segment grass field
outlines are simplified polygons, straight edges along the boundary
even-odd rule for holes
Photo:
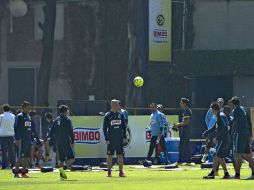
[[[177,190],[181,189],[196,190],[224,190],[233,189],[237,190],[241,189],[253,189],[254,185],[254,181],[240,180],[221,180],[223,173],[220,169],[220,176],[213,180],[203,180],[202,177],[210,171],[206,170],[198,170],[194,168],[190,169],[187,167],[182,167],[184,171],[166,171],[163,169],[158,168],[154,169],[147,169],[145,168],[139,169],[126,166],[125,168],[126,178],[119,178],[117,171],[113,172],[113,178],[106,178],[106,172],[68,172],[68,181],[60,181],[58,173],[40,173],[30,174],[33,178],[25,179],[14,179],[10,170],[4,170],[0,171],[0,190],[52,190],[50,189],[59,190],[100,190],[104,189],[111,190],[133,190],[131,189],[140,190],[159,190],[172,189]],[[245,164],[242,173],[242,178],[246,177],[250,175],[250,171]],[[234,175],[233,169],[230,169],[230,174]],[[196,166],[197,169],[200,166]]]

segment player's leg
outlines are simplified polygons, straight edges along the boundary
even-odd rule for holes
[[[254,160],[252,156],[252,153],[248,154],[244,154],[244,156],[243,156],[245,160],[247,160],[249,163],[249,167],[250,167],[252,172],[250,177],[246,178],[249,179],[250,179],[254,180]]]
[[[208,175],[203,177],[203,179],[214,179],[215,177],[214,178],[215,174],[215,173],[217,169],[219,162],[217,155],[215,155],[213,159],[213,166],[212,170]]]
[[[123,147],[123,142],[121,141],[122,142],[118,142],[116,148],[117,159],[119,167],[119,177],[125,177],[125,175],[123,171],[124,160],[123,155],[124,152]]]
[[[115,150],[115,146],[114,146],[113,142],[110,141],[110,144],[107,145],[107,171],[108,169],[107,177],[111,177],[112,175],[111,168],[112,170],[112,158],[114,154]]]
[[[63,168],[66,157],[65,147],[62,145],[61,146],[59,145],[58,144],[57,148],[59,152],[59,168],[60,176],[60,180],[63,180],[67,179],[67,176],[65,172],[64,168]]]
[[[25,178],[29,177],[29,176],[26,171],[27,171],[31,155],[31,146],[32,148],[31,144],[30,139],[29,140],[23,141],[24,142],[20,144],[23,144],[21,152],[21,156],[23,157],[22,168],[22,177]]]
[[[221,179],[229,179],[230,177],[230,175],[229,175],[225,160],[223,158],[219,158],[218,156],[218,164],[219,162],[218,166],[220,164],[222,167],[224,171],[224,177]]]
[[[18,178],[22,176],[19,175],[19,168],[21,164],[22,160],[21,153],[21,147],[16,146],[16,154],[17,158],[15,164],[15,165],[14,177]]]
[[[235,156],[235,179],[240,179],[240,171],[242,163],[242,154],[237,153]]]
[[[158,137],[156,136],[152,136],[150,143],[149,149],[147,157],[147,160],[151,160],[151,158],[153,154],[154,150],[156,146],[156,142]]]
[[[179,153],[178,164],[179,164],[183,163],[184,149],[184,140],[181,136],[180,138],[179,145]]]
[[[47,140],[44,141],[45,155],[45,162],[50,162],[51,160],[49,156],[49,149],[50,145],[49,147],[49,141]]]
[[[67,147],[66,148],[67,154],[66,155],[67,159],[66,163],[66,167],[68,168],[74,163],[75,159],[75,155],[72,145],[71,144]]]

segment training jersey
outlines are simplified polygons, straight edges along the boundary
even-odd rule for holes
[[[251,129],[250,122],[248,120],[247,114],[244,108],[239,106],[237,106],[233,111],[232,115],[233,119],[233,134],[246,135],[248,136],[251,135]]]
[[[159,136],[160,132],[162,131],[164,126],[162,113],[157,110],[151,114],[150,119],[150,120],[151,136]]]
[[[18,114],[15,119],[14,132],[15,130],[15,138],[16,140],[29,141],[30,143],[31,139],[31,135],[32,121],[30,115],[22,112],[23,113]]]
[[[126,123],[123,114],[122,114],[119,112],[115,112],[109,111],[111,112],[106,113],[104,117],[103,128],[104,136],[106,141],[121,141],[122,143],[123,138],[126,138]]]
[[[229,125],[228,120],[225,114],[220,112],[217,115],[217,140],[220,141],[227,141],[229,136],[228,137],[229,133],[228,128]]]
[[[168,120],[167,119],[166,115],[163,113],[161,113],[162,117],[163,127],[163,135],[166,136],[167,136],[167,131],[170,124]]]
[[[187,126],[181,127],[180,128],[180,134],[183,138],[183,136],[188,137],[190,136],[191,132],[191,121],[192,111],[188,108],[187,108],[183,110],[182,118],[182,122],[184,122],[185,119],[189,119],[189,124]]]
[[[62,114],[60,114],[54,121],[52,125],[51,129],[49,133],[49,137],[55,136],[56,144],[59,146],[63,145],[74,144],[74,141],[73,128],[71,120],[66,116]]]

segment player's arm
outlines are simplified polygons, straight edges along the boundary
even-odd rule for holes
[[[20,146],[21,135],[22,131],[21,132],[22,126],[21,127],[22,118],[20,116],[16,116],[15,121],[14,128],[15,136],[14,134],[16,145],[19,146]]]
[[[104,117],[103,127],[104,137],[105,137],[105,141],[109,141],[108,132],[108,127],[109,123],[108,119],[108,115],[106,114]]]
[[[183,121],[174,125],[174,127],[178,127],[176,128],[188,126],[190,123],[191,114],[189,111],[185,113],[183,117]]]
[[[126,125],[128,125],[128,111],[124,111],[126,112]]]
[[[46,138],[45,139],[45,140],[49,140],[48,139],[53,137],[55,133],[56,129],[56,122],[55,120],[52,124],[52,125],[51,129],[50,129],[48,134]]]
[[[233,123],[232,130],[232,134],[234,134],[234,133],[237,129],[239,125],[239,115],[237,110],[234,110],[233,115]]]

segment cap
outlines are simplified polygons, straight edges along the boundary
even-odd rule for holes
[[[222,98],[218,98],[217,100],[218,104],[219,102],[223,102],[224,104],[224,99]]]
[[[24,101],[21,106],[22,108],[27,106],[31,106],[32,104],[30,102],[26,101]]]

